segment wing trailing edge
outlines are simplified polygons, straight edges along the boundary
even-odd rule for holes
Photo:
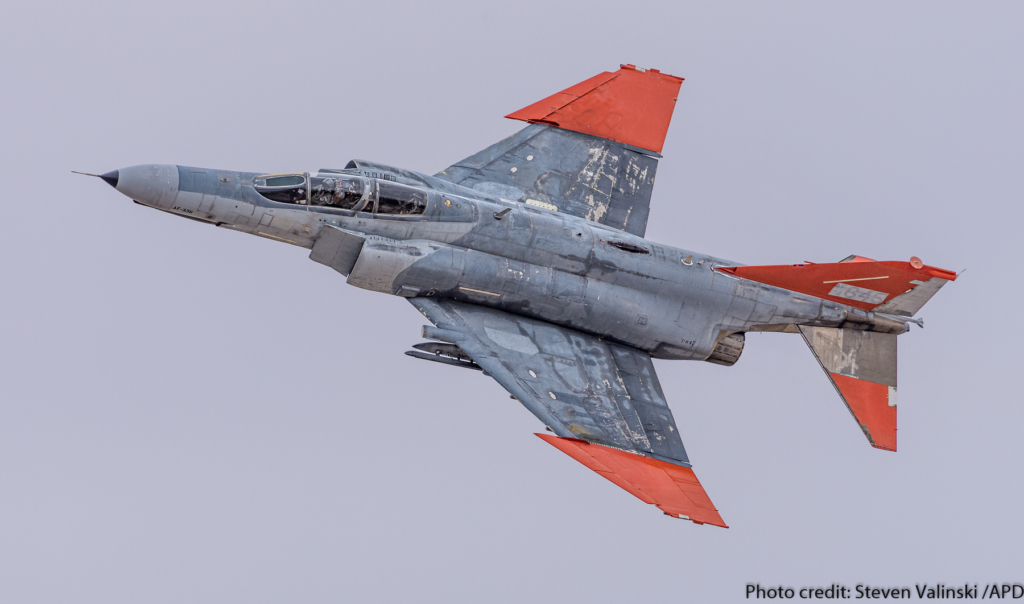
[[[544,434],[536,435],[641,500],[654,505],[670,516],[689,520],[697,524],[708,524],[728,528],[691,468],[574,438],[567,438]]]

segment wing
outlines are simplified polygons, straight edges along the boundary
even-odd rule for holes
[[[451,301],[414,298],[409,301],[438,328],[429,335],[456,345],[548,427],[555,435],[537,435],[647,503],[653,503],[669,515],[686,518],[701,524],[725,525],[693,473],[672,414],[666,402],[649,355],[566,328],[480,306]]]
[[[625,64],[615,73],[603,73],[507,116],[532,124],[512,136],[438,173],[437,177],[499,197],[577,216],[641,236],[645,234],[655,173],[682,79],[652,70],[640,70]]]

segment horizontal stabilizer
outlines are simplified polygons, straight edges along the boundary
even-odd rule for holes
[[[897,451],[897,335],[848,329],[800,326],[800,332],[872,446],[884,450]]]
[[[645,150],[661,153],[683,78],[661,73],[656,69],[640,70],[631,65],[623,65],[618,71],[602,73],[511,114],[505,117],[536,123],[540,123],[615,141]]]
[[[543,434],[536,434],[546,441],[646,503],[653,504],[667,514],[678,518],[690,520],[697,524],[708,524],[728,528],[710,500],[694,473],[690,468],[574,438],[566,438]]]
[[[810,295],[865,310],[873,310],[907,316],[915,314],[944,283],[957,279],[954,272],[925,265],[915,258],[913,262],[886,261],[880,262],[858,257],[857,261],[821,264],[810,263],[793,265],[718,267],[717,270],[742,278]]]

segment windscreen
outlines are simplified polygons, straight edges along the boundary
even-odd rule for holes
[[[258,177],[253,181],[254,188],[261,195],[267,199],[283,203],[296,204],[305,204],[307,195],[306,178],[304,174],[282,174],[280,175],[270,175]]]

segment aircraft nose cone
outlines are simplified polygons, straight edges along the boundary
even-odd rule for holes
[[[115,186],[116,190],[134,200],[145,205],[166,209],[172,206],[178,192],[179,178],[178,167],[174,165],[148,164],[123,168],[100,176],[104,181]]]
[[[98,176],[103,180],[111,186],[116,189],[119,179],[119,170],[115,170]]]

